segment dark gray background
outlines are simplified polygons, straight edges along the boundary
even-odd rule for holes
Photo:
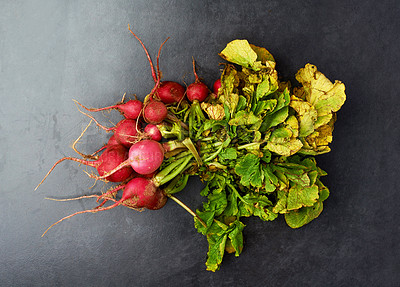
[[[0,286],[381,286],[400,286],[399,234],[399,166],[400,14],[400,1],[100,1],[3,1],[0,10],[0,179]],[[321,217],[299,230],[291,230],[281,218],[273,222],[250,219],[245,221],[245,248],[240,257],[226,256],[220,271],[213,273],[205,271],[206,239],[195,231],[191,216],[171,201],[160,211],[138,213],[123,207],[102,213],[79,215],[55,227],[42,239],[41,234],[51,224],[65,215],[95,206],[93,200],[58,202],[44,200],[48,196],[62,198],[98,192],[103,188],[101,184],[89,189],[93,183],[75,162],[63,162],[35,193],[34,188],[57,158],[74,154],[70,146],[88,122],[87,118],[78,112],[71,99],[76,99],[89,106],[105,106],[119,101],[123,93],[136,94],[142,99],[153,86],[150,70],[142,48],[127,30],[128,22],[144,42],[154,58],[165,37],[171,37],[163,49],[160,65],[165,79],[192,82],[192,55],[197,61],[199,73],[209,85],[219,76],[218,53],[232,39],[243,38],[256,45],[266,47],[276,58],[281,77],[292,80],[296,71],[308,62],[315,64],[331,80],[339,79],[346,84],[347,101],[338,115],[331,153],[318,157],[318,164],[330,174],[322,180],[332,190]],[[187,188],[177,196],[193,208],[201,206],[201,182],[192,180]],[[92,126],[78,147],[87,152],[95,151],[107,138]],[[111,120],[119,116],[113,111]],[[98,115],[106,125],[108,120]]]

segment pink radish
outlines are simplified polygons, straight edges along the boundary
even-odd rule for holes
[[[129,154],[127,149],[121,145],[113,145],[108,147],[107,147],[105,151],[101,154],[98,160],[91,161],[70,157],[65,157],[57,161],[45,176],[43,179],[35,189],[36,190],[43,182],[56,166],[60,163],[65,160],[70,160],[78,162],[82,164],[96,168],[101,177],[113,170],[121,164],[127,160]],[[120,169],[116,172],[109,175],[105,177],[107,181],[116,182],[120,182],[125,180],[131,175],[133,171],[131,167],[127,166]]]
[[[143,106],[142,102],[138,100],[130,100],[126,103],[122,103],[111,106],[100,108],[88,108],[77,101],[75,99],[74,101],[83,108],[89,111],[94,112],[109,110],[115,109],[120,111],[120,113],[124,115],[126,119],[134,119],[134,120],[138,118]]]
[[[168,104],[177,103],[181,101],[185,95],[185,89],[183,86],[176,82],[170,81],[162,81],[160,85],[157,90],[156,95],[163,103]]]
[[[209,94],[209,90],[207,86],[202,82],[199,79],[197,74],[195,70],[195,62],[193,58],[193,70],[195,77],[195,82],[188,86],[186,92],[187,97],[191,102],[195,101],[202,102],[206,99]]]
[[[149,124],[145,127],[144,131],[147,136],[151,139],[155,141],[161,141],[162,137],[161,133],[157,126],[152,124]]]
[[[152,173],[158,169],[161,165],[163,161],[164,157],[164,150],[161,144],[155,141],[151,140],[143,140],[133,145],[132,145],[129,151],[129,157],[128,162],[136,172],[143,175]]]

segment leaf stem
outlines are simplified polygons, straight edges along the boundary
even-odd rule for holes
[[[193,211],[181,201],[177,198],[174,196],[170,194],[168,194],[166,195],[170,198],[183,208],[194,217],[199,220],[202,225],[206,228],[207,228],[207,226],[201,218]]]

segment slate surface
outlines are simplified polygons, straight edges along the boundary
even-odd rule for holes
[[[0,176],[1,180],[0,223],[0,286],[400,286],[399,234],[399,187],[400,133],[399,129],[400,51],[400,5],[397,1],[92,1],[2,1],[0,11]],[[127,31],[130,23],[154,57],[160,44],[170,35],[161,57],[161,67],[165,79],[189,82],[193,80],[191,66],[192,55],[197,61],[199,73],[209,85],[219,76],[218,54],[231,39],[244,38],[257,45],[265,47],[276,57],[279,71],[283,78],[292,79],[295,72],[308,62],[313,63],[332,80],[339,79],[345,83],[348,100],[338,115],[331,153],[318,157],[318,164],[330,174],[322,180],[332,190],[321,217],[299,230],[291,230],[282,219],[270,223],[252,219],[246,221],[244,251],[240,257],[226,256],[220,271],[213,273],[205,271],[206,240],[194,230],[191,216],[171,201],[160,211],[137,213],[123,207],[97,214],[79,215],[55,227],[43,238],[39,237],[49,225],[65,215],[94,206],[93,201],[56,202],[43,199],[47,197],[71,197],[94,192],[88,189],[92,184],[76,163],[62,163],[37,192],[32,190],[54,162],[61,157],[74,154],[69,146],[89,121],[78,112],[71,99],[76,99],[89,106],[106,106],[118,101],[125,92],[143,98],[153,86],[150,71],[142,47]],[[201,182],[192,179],[187,189],[178,197],[194,208],[201,206]],[[107,138],[92,126],[78,147],[87,152],[96,150]],[[111,120],[118,118],[115,113],[110,113]]]

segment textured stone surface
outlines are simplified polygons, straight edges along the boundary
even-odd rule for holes
[[[398,286],[400,281],[398,192],[400,167],[399,107],[400,73],[400,5],[397,1],[191,1],[1,1],[0,22],[0,179],[0,286]],[[250,219],[246,221],[244,251],[240,257],[226,256],[220,271],[213,273],[205,271],[206,240],[194,230],[191,217],[182,209],[172,202],[159,211],[138,213],[126,208],[119,208],[101,213],[79,215],[55,227],[43,238],[39,237],[49,225],[65,215],[95,206],[91,200],[64,203],[44,200],[45,196],[58,197],[71,197],[94,192],[88,189],[92,184],[76,163],[62,163],[37,191],[32,191],[56,159],[73,154],[69,146],[88,123],[88,119],[78,112],[71,99],[76,99],[89,106],[105,106],[119,101],[123,93],[136,94],[142,99],[153,88],[150,70],[141,45],[128,33],[128,23],[134,28],[155,58],[159,46],[167,37],[171,37],[163,49],[160,64],[165,79],[192,82],[192,55],[197,61],[199,74],[210,85],[219,75],[218,54],[230,40],[246,37],[251,43],[268,48],[278,61],[278,70],[283,78],[292,79],[295,72],[308,62],[313,63],[332,80],[339,79],[345,83],[348,100],[338,115],[331,153],[318,158],[319,165],[329,173],[323,182],[332,190],[321,217],[301,229],[292,231],[281,219],[271,223]],[[200,181],[192,180],[186,190],[178,197],[194,208],[201,206]],[[79,147],[86,152],[95,151],[107,138],[92,126]],[[111,113],[111,119],[117,119],[118,115]],[[94,190],[100,191],[103,186],[97,185]]]

